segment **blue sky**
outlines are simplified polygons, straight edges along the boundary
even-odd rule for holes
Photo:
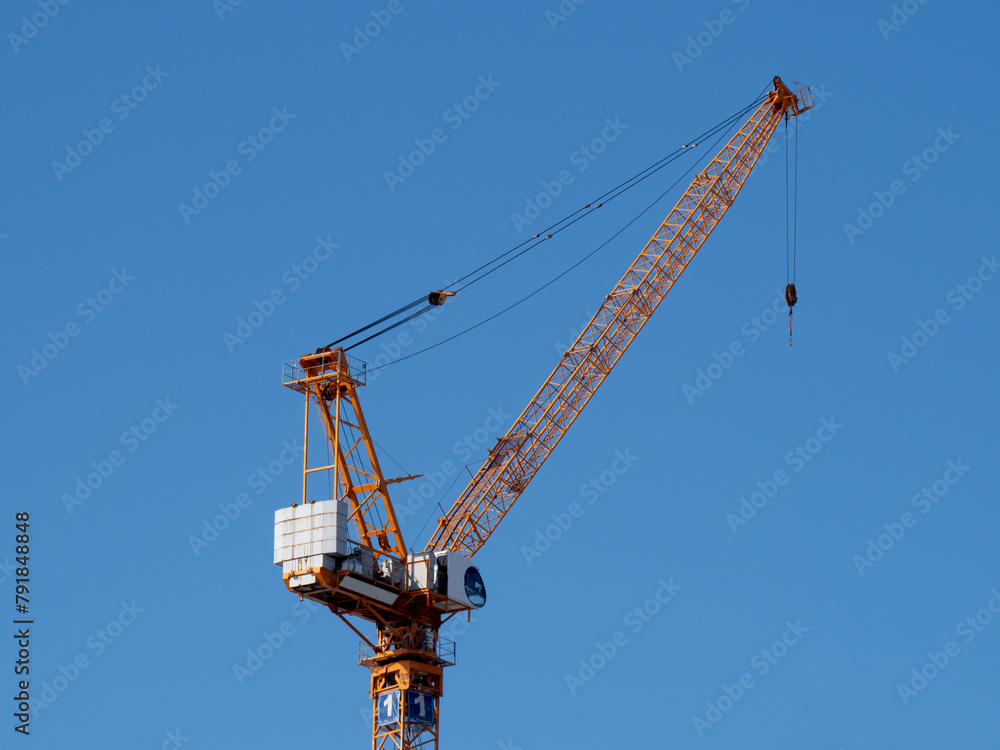
[[[1,216],[7,485],[0,538],[0,602],[15,620],[16,512],[30,512],[31,737],[16,740],[37,747],[368,747],[368,672],[357,665],[357,637],[334,616],[298,603],[271,562],[273,511],[298,499],[302,403],[280,384],[280,365],[457,278],[573,211],[753,101],[774,75],[811,85],[817,107],[800,121],[795,343],[789,349],[780,295],[785,283],[785,163],[781,131],[721,224],[479,556],[490,600],[471,622],[444,629],[457,642],[458,665],[446,672],[441,747],[524,748],[659,745],[688,748],[997,748],[1000,590],[998,567],[996,337],[1000,300],[993,204],[997,8],[987,3],[840,3],[806,7],[788,2],[600,3],[277,3],[198,0],[182,4],[13,0],[0,13],[6,98]],[[434,350],[399,361],[488,317],[556,276],[618,231],[691,165],[680,162],[421,319],[351,352],[381,368],[360,395],[387,474],[423,473],[426,478],[392,487],[408,545],[421,548],[433,529],[431,500],[449,505],[493,442],[509,426],[679,197],[677,190],[571,274],[497,320]],[[14,696],[16,647],[7,640],[4,691]],[[528,224],[528,207],[546,192],[552,201]]]

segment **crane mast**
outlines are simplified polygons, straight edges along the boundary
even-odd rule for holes
[[[365,384],[365,368],[339,348],[327,347],[286,364],[282,384],[306,397],[302,502],[275,511],[275,563],[282,566],[284,584],[293,593],[324,605],[361,637],[360,664],[371,670],[372,750],[438,750],[443,668],[454,663],[454,644],[439,636],[442,623],[486,604],[482,578],[470,559],[487,540],[693,258],[736,197],[781,119],[798,115],[812,106],[808,87],[793,92],[776,76],[773,89],[712,162],[699,174],[504,437],[500,438],[471,482],[439,522],[423,553],[408,553],[387,489],[388,485],[415,477],[384,478],[356,390]],[[376,625],[374,640],[355,627],[348,615]],[[320,424],[310,426],[310,414],[315,412]],[[314,492],[327,499],[315,502]],[[312,431],[321,439],[309,441]]]

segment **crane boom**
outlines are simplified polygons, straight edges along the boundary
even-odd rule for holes
[[[736,197],[779,122],[786,116],[796,116],[812,106],[809,91],[804,87],[793,94],[776,75],[773,90],[712,162],[698,175],[603,304],[508,431],[494,446],[484,464],[439,523],[425,550],[450,549],[471,558],[487,540],[677,280]]]

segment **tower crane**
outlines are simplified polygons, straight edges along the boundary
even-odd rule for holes
[[[365,382],[365,367],[340,348],[327,347],[284,364],[283,385],[306,396],[302,502],[275,511],[275,562],[282,566],[284,582],[289,591],[327,607],[361,637],[359,663],[371,670],[372,750],[438,749],[443,668],[454,663],[454,644],[438,634],[444,621],[484,606],[487,592],[479,570],[471,562],[677,280],[736,197],[781,119],[797,116],[813,106],[808,87],[793,92],[776,76],[766,98],[712,161],[698,175],[511,427],[497,443],[463,492],[439,521],[423,552],[408,553],[387,487],[414,477],[385,478],[357,394]],[[318,419],[322,438],[319,447],[310,443],[310,418]],[[374,623],[377,635],[373,639],[356,627],[352,618]],[[442,304],[447,293],[431,292],[429,303]],[[310,488],[329,497],[318,502],[310,498]]]

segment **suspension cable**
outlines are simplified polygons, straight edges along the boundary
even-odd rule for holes
[[[433,308],[433,305],[429,304],[405,318],[394,323],[349,346],[344,347],[344,351],[348,351],[401,325],[406,322],[415,318],[425,313]],[[366,328],[372,327],[368,325]]]
[[[704,160],[705,155],[714,153],[714,149],[726,135],[725,130],[708,150],[649,205],[635,216],[631,220],[585,256],[535,290],[513,303],[483,320],[455,334],[406,356],[369,369],[371,371],[385,368],[426,352],[466,334],[493,320],[521,304],[553,284],[576,268],[606,246],[653,208]]]
[[[344,336],[328,344],[326,348],[330,348],[387,320],[425,301],[426,297],[420,297],[412,302],[355,331]]]
[[[504,252],[454,282],[446,288],[452,288],[474,274],[494,264],[499,264],[455,290],[460,291],[472,285],[543,242],[613,200],[684,155],[689,149],[697,147],[702,141],[713,136],[721,130],[728,130],[736,120],[741,119],[751,110],[758,106],[764,97],[760,94],[753,102],[701,134],[692,141],[682,146],[653,164],[639,172],[567,216],[557,221],[531,238]],[[522,250],[501,263],[497,262],[519,250]]]
[[[666,156],[620,183],[597,198],[555,222],[545,229],[481,265],[448,285],[445,289],[455,289],[450,292],[441,291],[422,296],[373,322],[337,339],[319,350],[333,347],[398,316],[423,302],[428,302],[427,306],[403,319],[396,321],[361,340],[344,347],[346,352],[377,337],[428,311],[434,305],[443,303],[443,298],[435,295],[450,296],[478,282],[572,225],[644,181],[698,146],[699,142],[731,127],[732,123],[760,104],[764,97],[765,89],[748,105]],[[475,277],[463,284],[469,277]]]

